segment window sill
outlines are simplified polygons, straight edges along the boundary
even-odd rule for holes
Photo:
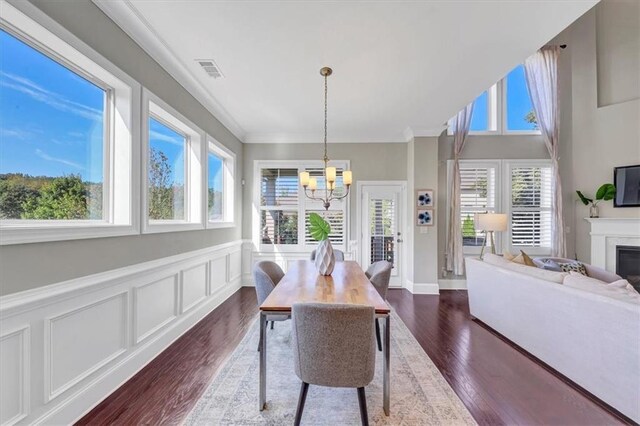
[[[144,228],[142,233],[145,234],[161,233],[174,232],[187,231],[200,230],[204,230],[205,228],[202,223],[191,223],[183,221],[159,221],[155,222],[147,223]]]
[[[58,224],[40,224],[0,225],[0,245],[10,245],[32,243],[73,240],[94,238],[136,235],[139,233],[135,226],[129,225],[116,225],[104,223],[73,222]]]
[[[228,228],[232,228],[236,226],[235,222],[207,222],[207,229],[213,229]]]

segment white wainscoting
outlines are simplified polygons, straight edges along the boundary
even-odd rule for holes
[[[30,423],[49,424],[66,424],[73,423],[137,372],[169,345],[242,286],[241,279],[248,267],[242,264],[246,254],[241,240],[68,281],[0,298],[0,424]]]
[[[251,272],[253,267],[257,262],[265,260],[272,261],[278,264],[286,274],[292,262],[299,260],[309,260],[311,251],[258,251],[253,242],[249,240],[244,240],[242,248],[242,282],[246,285],[253,285],[253,280]],[[354,260],[359,262],[357,251],[358,242],[354,240],[349,242],[349,247],[345,253],[345,260]]]

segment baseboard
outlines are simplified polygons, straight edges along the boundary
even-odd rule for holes
[[[466,279],[442,279],[438,281],[440,290],[466,290],[467,286]]]
[[[243,278],[241,240],[119,269],[0,298],[0,343],[3,355],[3,368],[18,371],[7,380],[0,380],[0,397],[17,394],[21,396],[19,403],[10,404],[6,417],[10,423],[49,424],[72,424],[98,404],[241,287]]]
[[[437,283],[415,283],[411,281],[407,280],[404,287],[413,294],[430,295],[439,295],[439,291],[440,287]]]

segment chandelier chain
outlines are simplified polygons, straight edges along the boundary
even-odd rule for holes
[[[328,156],[327,145],[327,138],[328,124],[327,126],[328,121],[327,117],[328,115],[328,86],[327,81],[328,75],[324,75],[324,153],[325,169],[329,160]]]

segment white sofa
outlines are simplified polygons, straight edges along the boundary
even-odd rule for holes
[[[605,402],[640,424],[640,305],[577,289],[475,259],[467,258],[466,262],[468,294],[471,315],[498,332]]]

